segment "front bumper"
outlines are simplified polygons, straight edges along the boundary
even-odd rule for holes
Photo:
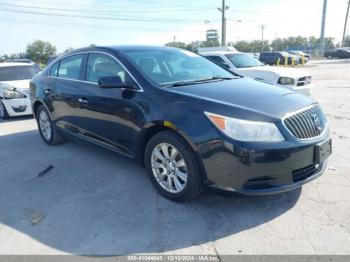
[[[31,102],[29,97],[25,98],[13,99],[2,99],[2,101],[10,117],[18,116],[31,115],[32,113]]]
[[[313,88],[313,84],[310,84],[302,86],[290,86],[275,84],[278,86],[283,88],[287,88],[295,92],[303,94],[309,96],[311,95],[311,91]]]
[[[323,174],[326,169],[327,165],[327,161],[323,162],[325,163],[320,164],[318,168],[309,176],[308,175],[305,179],[289,184],[274,185],[258,188],[248,188],[243,189],[240,191],[238,191],[233,188],[212,184],[211,187],[229,191],[237,192],[242,194],[249,195],[269,195],[281,193],[290,191],[298,188],[305,184],[310,182],[315,179],[319,177]]]
[[[327,160],[317,164],[315,149],[317,144],[325,142],[329,140],[328,135],[315,141],[307,143],[286,141],[279,143],[255,146],[239,146],[222,140],[212,141],[207,144],[200,147],[200,153],[206,173],[209,184],[214,187],[250,195],[262,195],[279,193],[295,189],[305,184],[322,175],[326,168],[327,164]]]

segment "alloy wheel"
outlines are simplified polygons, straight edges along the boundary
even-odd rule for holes
[[[180,193],[185,187],[187,183],[188,177],[187,165],[183,157],[179,151],[176,147],[168,143],[161,143],[153,148],[151,159],[151,163],[153,174],[157,181],[160,186],[167,191],[171,193]]]
[[[51,139],[52,135],[52,130],[50,120],[48,115],[45,111],[41,111],[39,114],[39,121],[40,129],[44,138],[48,141]]]
[[[4,106],[0,101],[0,117],[3,118],[5,117],[5,110]]]

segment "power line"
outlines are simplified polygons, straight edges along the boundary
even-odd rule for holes
[[[0,22],[6,23],[13,24],[13,23],[26,25],[29,24],[44,26],[44,27],[48,26],[52,26],[62,28],[62,27],[67,28],[76,28],[82,30],[88,30],[92,29],[101,30],[105,30],[109,31],[111,30],[116,31],[117,28],[118,30],[119,31],[129,31],[131,30],[136,31],[145,32],[145,27],[125,26],[116,28],[115,26],[107,25],[100,26],[96,25],[77,23],[62,23],[58,24],[54,22],[46,22],[44,23],[41,21],[29,19],[16,20],[12,19],[1,19],[4,17],[0,17]],[[158,32],[167,32],[170,31],[166,28],[148,28],[149,31]]]
[[[165,8],[169,8],[180,7],[181,9],[188,8],[211,8],[212,6],[203,5],[203,3],[202,2],[197,5],[167,3],[164,1],[157,2],[153,0],[149,1],[141,0],[132,0],[132,4],[138,3],[138,5],[150,7],[150,9],[154,9],[155,7],[164,6]],[[97,6],[93,4],[89,1],[88,2],[80,1],[69,1],[69,5],[71,6],[75,5],[76,6],[90,6],[96,9],[100,7],[105,7],[110,8],[112,7],[123,8],[123,4],[129,6],[131,1],[127,0],[124,0],[120,1],[113,3],[98,3],[98,5]],[[41,4],[42,0],[35,1],[35,0],[18,0],[15,2],[22,2],[26,4],[33,4],[31,3],[37,4]],[[49,4],[57,5],[62,6],[62,1],[55,2],[55,1],[50,0]],[[12,3],[11,0],[10,3]],[[215,1],[217,0],[212,0]]]
[[[6,4],[0,3],[0,6],[11,7],[27,9],[34,9],[50,11],[57,11],[78,12],[87,12],[105,14],[112,14],[118,12],[118,13],[129,12],[145,12],[149,13],[160,12],[184,12],[203,11],[214,10],[217,8],[199,8],[177,9],[130,9],[124,10],[126,9],[110,10],[103,10],[99,9],[95,10],[89,9],[78,9],[58,8],[50,7],[30,6],[22,5],[10,4]]]
[[[77,15],[58,13],[51,13],[35,11],[23,10],[16,9],[0,8],[0,11],[16,13],[29,14],[35,15],[50,16],[64,17],[75,18],[82,18],[87,19],[102,20],[121,21],[140,22],[161,23],[172,23],[187,24],[190,22],[198,22],[198,20],[186,20],[182,19],[177,20],[173,19],[153,18],[154,20],[144,18],[136,17],[109,17],[105,16],[83,15]],[[201,24],[203,23],[199,23],[197,24]]]

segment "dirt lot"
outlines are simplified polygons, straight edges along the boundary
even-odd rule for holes
[[[94,146],[71,142],[55,147],[46,146],[40,139],[33,118],[22,118],[0,122],[0,254],[59,254],[66,253],[92,255],[105,255],[164,252],[170,254],[350,254],[350,135],[350,60],[312,61],[306,68],[313,75],[315,87],[313,97],[321,103],[330,123],[334,144],[334,152],[330,159],[328,169],[323,176],[298,190],[280,195],[261,197],[248,197],[207,192],[193,202],[182,204],[175,204],[159,196],[152,187],[143,168],[126,159]],[[38,177],[38,173],[49,165],[54,165],[53,169],[43,177]]]

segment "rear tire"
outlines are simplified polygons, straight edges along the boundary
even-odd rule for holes
[[[152,183],[158,192],[163,196],[175,202],[183,202],[192,199],[198,195],[202,186],[200,171],[197,161],[193,152],[186,142],[178,135],[169,131],[163,131],[151,138],[146,147],[145,154],[145,165]]]
[[[9,118],[10,118],[10,117],[5,106],[2,102],[1,100],[0,102],[0,118],[4,119],[5,120]]]
[[[56,126],[54,125],[49,113],[44,105],[40,105],[36,113],[36,119],[38,126],[39,132],[44,142],[49,145],[54,145],[62,143],[64,141],[60,134],[59,135],[58,130]]]

